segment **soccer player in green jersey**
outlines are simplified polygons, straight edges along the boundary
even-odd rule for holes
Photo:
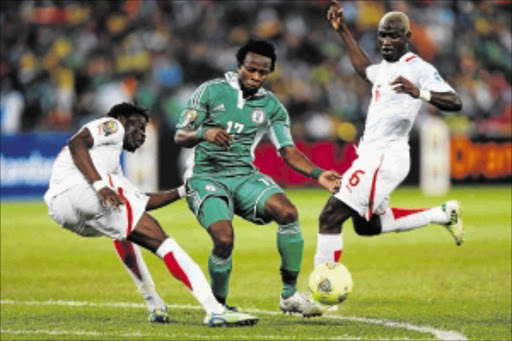
[[[259,172],[253,164],[254,150],[264,133],[268,133],[272,141],[287,164],[295,170],[318,180],[321,185],[333,193],[338,189],[340,176],[334,171],[324,171],[314,164],[295,147],[290,132],[290,120],[286,109],[274,95],[262,87],[269,74],[274,70],[276,55],[274,47],[270,42],[250,40],[237,51],[237,72],[227,72],[224,77],[205,82],[194,92],[180,118],[175,138],[177,144],[187,147],[194,147],[193,159],[185,174],[188,204],[202,226],[209,232],[214,245],[209,261],[209,270],[214,294],[219,301],[225,304],[228,293],[228,282],[232,267],[231,257],[234,241],[234,233],[232,224],[233,214],[258,224],[267,224],[273,220],[278,224],[277,246],[281,259],[281,273],[283,288],[280,300],[280,307],[283,312],[299,313],[305,316],[317,316],[322,314],[322,310],[297,290],[296,286],[303,255],[303,239],[299,223],[297,210],[282,190],[270,177]]]

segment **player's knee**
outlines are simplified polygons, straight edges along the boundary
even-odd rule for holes
[[[277,223],[283,225],[292,223],[298,220],[298,212],[295,206],[291,204],[288,205],[284,206],[283,206],[276,215],[275,220]]]
[[[233,240],[221,240],[223,239],[214,241],[214,254],[222,258],[227,258],[231,255],[233,248],[234,245]]]
[[[371,236],[378,235],[382,232],[381,231],[380,223],[373,219],[369,222],[365,220],[362,218],[355,218],[357,219],[353,219],[353,223],[355,232],[359,235],[362,236]]]
[[[227,258],[231,253],[233,249],[234,245],[234,238],[233,233],[228,231],[224,231],[224,233],[219,233],[214,236],[213,237],[214,249],[214,253],[220,257]]]

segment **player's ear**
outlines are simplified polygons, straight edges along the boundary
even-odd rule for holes
[[[124,115],[119,115],[116,119],[120,122],[121,122],[124,127],[126,125],[127,119]]]
[[[408,40],[410,39],[412,35],[411,31],[407,31],[405,35]]]

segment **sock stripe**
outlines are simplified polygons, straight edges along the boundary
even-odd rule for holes
[[[286,235],[287,234],[300,234],[301,232],[300,225],[298,221],[296,221],[289,224],[283,225],[278,225],[278,234]]]
[[[231,260],[232,255],[229,255],[228,258],[221,258],[212,253],[210,256],[211,262],[219,266],[223,266],[229,264]]]
[[[163,258],[163,259],[169,270],[174,277],[182,282],[192,291],[192,287],[188,277],[179,264],[176,260],[172,252],[168,252]]]
[[[423,208],[419,209],[405,209],[395,208],[391,208],[394,218],[397,219],[408,216],[409,215],[414,214],[425,211],[426,209]]]
[[[335,250],[334,253],[334,259],[335,263],[337,263],[341,257],[342,253],[343,250]]]
[[[127,241],[122,242],[118,240],[114,240],[114,244],[117,252],[124,264],[131,270],[134,275],[142,281],[142,277],[137,260],[137,257],[132,243]]]

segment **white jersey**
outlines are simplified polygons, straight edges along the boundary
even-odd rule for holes
[[[408,52],[395,62],[389,62],[384,60],[380,63],[369,66],[366,70],[366,76],[373,85],[371,102],[366,120],[365,129],[360,145],[362,147],[370,145],[384,147],[393,142],[404,142],[408,145],[409,134],[421,106],[422,100],[405,93],[397,93],[389,86],[397,77],[402,76],[407,79],[417,88],[437,92],[455,92],[453,88],[446,82],[442,78],[434,67],[415,54]]]
[[[94,141],[92,146],[89,151],[93,164],[103,179],[107,179],[108,174],[117,174],[122,175],[120,163],[120,156],[123,149],[123,143],[125,131],[123,125],[116,119],[110,117],[106,117],[92,121],[84,126],[79,131],[88,128]],[[88,184],[87,180],[75,165],[68,147],[66,146],[58,156],[53,166],[49,188],[45,195],[46,201],[76,185]]]

